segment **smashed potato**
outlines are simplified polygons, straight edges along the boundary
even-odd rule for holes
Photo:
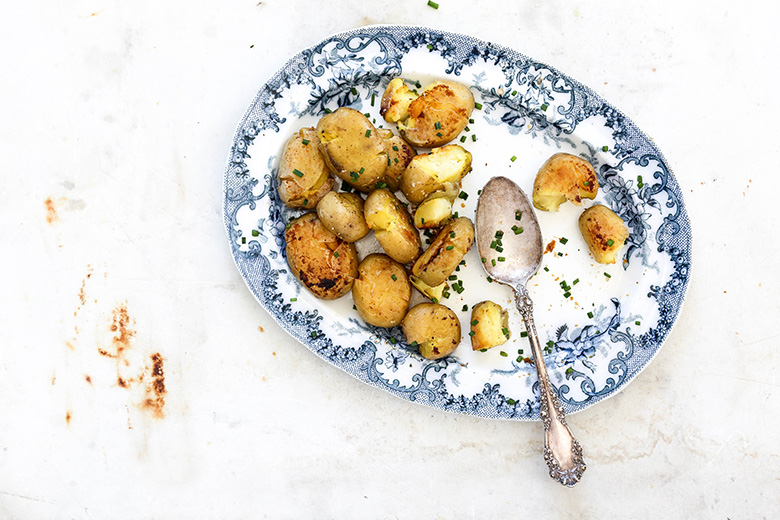
[[[579,218],[579,228],[591,252],[598,263],[607,264],[615,263],[618,251],[622,248],[629,235],[629,231],[622,219],[609,208],[598,203],[584,211]]]
[[[404,171],[413,158],[417,154],[416,150],[403,140],[400,136],[396,135],[389,129],[378,129],[379,133],[384,141],[387,158],[387,167],[385,173],[385,180],[387,187],[394,191],[399,189],[401,177]]]
[[[433,149],[430,153],[417,155],[413,158],[403,173],[401,179],[400,188],[409,201],[416,204],[421,202],[434,192],[459,190],[459,183],[471,169],[472,154],[459,145],[448,145],[440,148]]]
[[[419,229],[424,229],[437,228],[450,219],[452,215],[452,205],[454,198],[449,196],[446,192],[436,192],[425,199],[417,208],[414,215],[414,225]]]
[[[369,194],[364,205],[364,213],[367,224],[372,229],[377,240],[388,255],[394,260],[403,264],[412,262],[420,255],[421,245],[419,233],[412,224],[411,218],[406,209],[393,193],[386,189],[376,189]]]
[[[352,108],[342,107],[323,116],[316,126],[323,155],[332,172],[346,182],[361,191],[368,192],[376,186],[378,182],[383,182],[388,160],[384,141],[377,130],[364,114]]]
[[[340,238],[348,242],[355,242],[367,235],[370,230],[364,216],[364,201],[360,195],[352,193],[343,193],[332,191],[324,196],[317,205],[316,212],[323,225]]]
[[[383,95],[381,113],[387,122],[396,122],[402,136],[415,147],[437,147],[448,143],[464,130],[475,105],[473,94],[465,85],[447,80],[437,81],[425,87],[421,95],[416,96],[398,77],[391,81]]]
[[[568,200],[576,205],[581,205],[582,198],[595,199],[599,186],[594,168],[588,161],[580,157],[566,153],[557,153],[550,157],[541,167],[535,178],[532,197],[534,207],[543,211],[557,211],[560,205]]]
[[[435,303],[421,303],[409,310],[402,323],[402,328],[408,344],[418,346],[422,356],[428,359],[439,359],[452,353],[457,347],[460,341],[461,332],[459,320],[453,311],[443,305]]]
[[[316,130],[312,128],[302,128],[287,141],[283,150],[278,170],[279,194],[281,201],[289,207],[296,209],[311,209],[333,188],[334,180],[319,148],[319,142]]]
[[[470,332],[472,349],[476,351],[489,349],[507,342],[510,337],[508,321],[508,312],[499,305],[491,301],[487,300],[475,305],[472,310],[470,326]]]
[[[472,222],[467,217],[460,217],[451,221],[445,226],[441,230],[429,247],[417,260],[412,267],[412,274],[431,287],[436,286],[446,281],[448,277],[456,268],[472,245],[474,240],[474,228]]]
[[[370,254],[360,264],[358,268],[358,278],[353,282],[352,293],[356,309],[366,323],[380,327],[392,327],[400,324],[406,314],[411,295],[411,289],[405,269],[400,264],[383,254]]]
[[[309,212],[292,221],[285,232],[286,250],[287,261],[291,271],[306,288],[319,298],[329,300],[340,298],[349,292],[357,275],[358,259],[355,246],[341,239],[329,231],[320,221],[315,212]]]
[[[430,286],[419,278],[410,274],[409,279],[412,285],[421,293],[433,302],[437,303],[441,301],[445,290],[449,286],[445,281],[436,286]]]

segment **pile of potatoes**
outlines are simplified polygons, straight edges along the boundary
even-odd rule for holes
[[[474,106],[474,97],[466,86],[450,81],[436,81],[418,93],[409,90],[399,77],[389,83],[381,101],[381,114],[388,123],[397,123],[399,135],[388,129],[377,129],[363,113],[345,106],[323,116],[314,128],[303,128],[290,138],[283,150],[278,173],[278,188],[281,201],[291,208],[311,210],[289,223],[285,233],[287,260],[293,274],[319,299],[338,299],[351,292],[357,310],[365,322],[378,327],[401,326],[409,344],[417,346],[424,357],[435,360],[451,354],[460,343],[461,327],[455,312],[439,303],[448,279],[474,243],[474,226],[468,217],[452,218],[452,205],[459,194],[463,177],[471,170],[472,155],[458,144],[447,144],[465,129]],[[355,243],[372,233],[383,250],[359,260]],[[413,286],[431,301],[409,308]],[[437,230],[429,247],[423,251],[419,230]],[[348,191],[333,191],[336,176]],[[416,148],[428,148],[427,153],[418,153]]]

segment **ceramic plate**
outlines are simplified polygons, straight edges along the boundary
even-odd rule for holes
[[[458,313],[463,333],[462,343],[452,356],[436,361],[426,360],[405,341],[400,328],[382,329],[366,325],[354,309],[350,295],[335,301],[316,300],[291,274],[286,263],[283,236],[286,224],[301,213],[281,205],[274,180],[283,143],[302,126],[313,126],[326,111],[347,105],[370,115],[377,126],[396,129],[379,117],[379,101],[388,82],[399,75],[411,85],[424,85],[434,79],[447,78],[469,85],[478,104],[468,127],[456,141],[473,153],[473,169],[463,181],[463,192],[454,209],[473,220],[479,190],[494,175],[508,176],[530,194],[538,167],[554,152],[567,152],[587,158],[596,168],[601,188],[595,201],[586,201],[583,208],[566,203],[555,213],[537,212],[547,250],[540,270],[529,282],[537,326],[553,384],[568,414],[579,411],[617,393],[656,356],[680,311],[689,277],[691,232],[680,189],[659,150],[626,116],[585,86],[552,67],[501,46],[462,35],[417,27],[373,26],[338,34],[296,55],[262,87],[238,126],[224,178],[224,219],[235,263],[254,296],[287,332],[324,359],[362,381],[397,396],[443,410],[501,419],[532,420],[539,418],[538,385],[529,346],[509,288],[489,280],[473,247],[451,283],[464,290],[458,294],[452,287],[443,303]],[[576,225],[581,211],[594,203],[606,204],[622,217],[631,233],[616,265],[595,264]],[[488,298],[510,310],[511,340],[486,352],[472,352],[468,334],[471,306]],[[370,236],[358,247],[362,255],[371,248]]]

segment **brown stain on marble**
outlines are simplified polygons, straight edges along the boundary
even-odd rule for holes
[[[150,356],[152,362],[151,379],[146,388],[146,397],[143,403],[142,408],[151,412],[153,417],[161,418],[164,417],[165,396],[167,392],[165,384],[164,365],[164,359],[159,353],[155,353]]]
[[[66,423],[68,425],[70,425],[72,418],[72,413],[69,409],[68,411],[67,409],[65,417]]]
[[[91,376],[87,375],[85,375],[85,381],[91,385],[92,385],[92,381]]]
[[[46,215],[46,219],[47,223],[52,224],[60,220],[54,200],[49,196],[45,201]]]

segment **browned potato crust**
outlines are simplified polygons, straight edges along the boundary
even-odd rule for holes
[[[473,244],[474,236],[474,228],[472,222],[467,217],[460,217],[451,221],[443,227],[430,246],[417,260],[412,268],[412,274],[430,286],[436,286],[446,281],[448,277],[455,269]]]
[[[399,122],[399,130],[404,138],[414,146],[423,147],[435,147],[442,146],[458,136],[468,124],[468,120],[474,108],[474,96],[466,86],[456,82],[444,80],[435,82],[427,86],[421,95],[412,101],[408,106],[409,118]]]
[[[609,264],[615,263],[618,251],[622,248],[626,240],[629,236],[629,232],[625,224],[619,216],[606,206],[598,204],[584,211],[579,218],[579,228],[591,252],[598,263]]]
[[[323,225],[340,238],[348,242],[355,242],[367,235],[370,230],[364,218],[364,201],[360,195],[352,193],[343,193],[331,191],[317,204],[317,214]]]
[[[329,300],[340,298],[349,292],[357,275],[358,258],[355,246],[340,239],[323,226],[314,212],[309,212],[291,222],[285,233],[287,261],[292,273],[318,298]]]
[[[594,168],[588,161],[580,157],[566,153],[557,153],[550,157],[543,165],[538,172],[534,182],[533,195],[533,205],[538,209],[545,211],[557,211],[559,206],[567,200],[577,205],[581,205],[582,198],[595,199],[599,186]]]
[[[451,354],[457,347],[460,341],[461,333],[459,320],[453,311],[443,305],[435,303],[421,303],[410,309],[402,323],[403,332],[408,343],[419,347],[421,355],[429,359],[439,359]]]
[[[368,192],[376,186],[377,182],[383,181],[388,160],[384,142],[374,125],[359,111],[346,107],[342,107],[322,117],[316,126],[321,148],[327,164],[333,173],[360,191]]]
[[[299,209],[311,209],[315,207],[320,199],[332,189],[334,180],[319,148],[319,142],[316,130],[312,128],[302,128],[288,140],[283,150],[278,172],[279,192],[281,201],[289,207]]]
[[[408,212],[391,191],[384,189],[377,189],[370,193],[364,204],[364,212],[367,224],[372,229],[377,240],[388,255],[399,263],[406,264],[414,261],[420,254],[421,244],[419,233],[414,227]]]
[[[385,148],[388,158],[388,165],[385,172],[385,181],[387,185],[393,192],[399,189],[401,178],[407,166],[417,154],[416,150],[407,143],[401,137],[396,135],[390,129],[379,129],[380,134],[384,140]]]
[[[383,254],[370,254],[360,264],[358,268],[358,277],[353,283],[352,293],[356,309],[367,323],[380,327],[392,327],[398,325],[403,319],[406,314],[411,294],[411,290],[406,271],[400,264]]]

